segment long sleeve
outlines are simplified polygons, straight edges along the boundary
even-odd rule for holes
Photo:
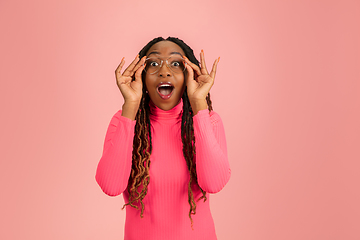
[[[219,115],[213,111],[209,113],[207,109],[199,111],[194,117],[193,116],[196,153],[196,167],[198,182],[199,186],[205,191],[210,193],[214,193],[218,192],[226,185],[230,178],[231,172],[230,166],[228,160],[225,133],[222,121]]]
[[[121,109],[112,117],[105,138],[103,152],[102,156],[98,164],[95,179],[103,191],[105,193],[111,196],[116,196],[124,192],[127,186],[131,170],[132,160],[132,152],[134,132],[136,121],[133,121],[125,117],[121,116]]]

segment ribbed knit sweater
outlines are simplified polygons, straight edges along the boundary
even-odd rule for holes
[[[139,216],[141,211],[130,206],[126,206],[125,240],[213,240],[217,239],[209,204],[209,193],[219,192],[229,180],[231,172],[227,156],[226,142],[223,124],[218,114],[213,111],[201,110],[193,117],[196,154],[195,158],[198,183],[201,188],[207,192],[207,201],[195,201],[203,195],[196,184],[192,185],[196,207],[196,214],[192,215],[194,231],[192,230],[189,215],[190,206],[188,202],[188,191],[189,173],[182,149],[181,133],[182,101],[169,111],[163,111],[150,102],[151,113],[150,118],[153,150],[150,159],[150,181],[147,194],[143,200],[145,206],[143,219]],[[111,196],[116,196],[122,194],[127,204],[129,195],[127,190],[128,180],[131,172],[134,131],[136,122],[122,116],[120,109],[111,119],[105,138],[103,153],[98,165],[96,173],[96,180],[103,192]]]

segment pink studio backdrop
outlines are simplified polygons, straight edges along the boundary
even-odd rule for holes
[[[217,56],[221,57],[212,93],[214,108],[221,116],[225,125],[232,175],[229,184],[219,193],[211,196],[211,206],[219,240],[247,240],[360,239],[360,173],[360,118],[359,114],[360,104],[360,1],[269,1],[265,0],[245,1],[124,1],[46,0],[21,1],[0,1],[0,18],[1,140],[1,224],[0,239],[73,239],[84,240],[107,239],[123,239],[125,211],[120,210],[123,204],[122,196],[112,198],[102,193],[95,181],[96,166],[101,156],[106,129],[112,116],[121,106],[123,101],[115,82],[114,72],[122,57],[129,63],[147,42],[157,36],[177,36],[192,46],[197,56],[203,48],[209,68]]]

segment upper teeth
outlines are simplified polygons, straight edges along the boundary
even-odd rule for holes
[[[167,84],[162,84],[158,87],[171,87],[173,85]]]

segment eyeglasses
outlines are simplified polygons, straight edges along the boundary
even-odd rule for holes
[[[186,64],[185,60],[181,57],[176,56],[172,56],[165,60],[168,68],[175,73],[180,73],[184,72]],[[159,59],[159,58],[152,57],[145,59],[145,63],[146,65],[144,70],[148,73],[150,74],[154,74],[158,72],[162,66],[164,60]]]

